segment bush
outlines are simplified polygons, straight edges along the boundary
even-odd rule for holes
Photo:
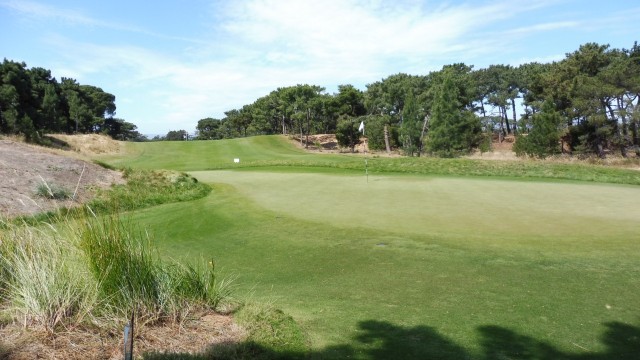
[[[398,129],[390,124],[391,120],[390,116],[372,115],[362,117],[358,119],[364,119],[366,127],[366,134],[369,149],[376,150],[385,150],[384,133],[384,127],[386,123],[389,133],[390,148],[396,148],[399,143],[399,134]]]
[[[50,185],[44,182],[37,186],[36,195],[45,198],[59,200],[65,200],[71,198],[71,192],[63,187],[52,184]]]
[[[96,282],[88,276],[81,262],[73,261],[78,257],[79,253],[70,238],[61,236],[53,227],[35,228],[24,226],[16,226],[0,233],[0,242],[2,246],[2,271],[4,288],[8,309],[15,316],[20,317],[25,324],[36,324],[41,325],[51,332],[60,324],[64,322],[73,324],[81,322],[86,314],[90,313],[97,304],[95,290]]]

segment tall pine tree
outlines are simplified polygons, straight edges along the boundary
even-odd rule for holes
[[[550,155],[558,153],[560,149],[559,143],[560,137],[559,127],[563,122],[561,115],[555,111],[555,106],[552,101],[548,100],[544,102],[541,112],[532,115],[531,128],[528,134],[524,135],[519,135],[514,146],[514,150],[518,156],[527,155],[544,158]]]
[[[466,110],[462,104],[458,100],[460,91],[453,82],[452,77],[449,70],[445,70],[443,80],[441,84],[436,85],[429,131],[427,141],[427,147],[430,152],[438,156],[447,157],[452,157],[469,152],[473,147],[477,145],[481,137],[481,127],[480,120],[473,112]]]

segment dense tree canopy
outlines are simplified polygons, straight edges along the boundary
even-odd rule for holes
[[[328,94],[322,86],[305,84],[279,88],[249,104],[227,111],[222,119],[204,118],[198,122],[196,139],[211,140],[257,135],[280,134],[294,135],[304,145],[308,145],[309,134],[333,133],[364,121],[367,126],[369,145],[375,149],[401,148],[407,156],[419,155],[427,150],[433,154],[449,156],[469,151],[479,143],[479,139],[503,138],[514,133],[524,144],[518,148],[521,153],[540,156],[541,145],[548,154],[560,150],[604,156],[608,152],[617,151],[624,157],[632,150],[640,156],[640,138],[638,132],[640,121],[640,46],[636,43],[629,49],[613,49],[606,45],[587,43],[565,56],[563,60],[547,64],[529,63],[516,66],[497,64],[481,69],[462,63],[451,64],[424,75],[395,74],[366,85],[364,92],[349,84],[339,85],[336,93]],[[58,82],[47,69],[39,68],[26,69],[26,64],[5,60],[0,66],[0,134],[23,134],[30,139],[49,132],[102,132],[119,139],[142,139],[133,124],[114,118],[116,109],[114,96],[95,86],[78,84],[75,79],[63,78]],[[180,131],[175,131],[162,138],[187,139]],[[519,117],[517,109],[520,103],[524,110]]]
[[[143,138],[136,130],[136,125],[114,117],[116,109],[115,96],[95,86],[79,84],[76,80],[62,77],[59,83],[52,75],[50,71],[39,67],[28,69],[25,63],[10,61],[5,59],[0,65],[0,134],[22,134],[29,140],[37,141],[43,135],[49,133],[104,133],[121,140],[139,140]]]
[[[636,42],[631,49],[612,49],[607,45],[587,43],[560,61],[546,64],[530,63],[514,66],[497,64],[481,69],[462,63],[451,64],[424,76],[399,73],[367,85],[364,92],[349,84],[339,85],[337,93],[327,94],[321,86],[303,85],[280,88],[240,109],[231,111],[215,125],[215,131],[198,129],[201,139],[214,139],[262,134],[296,134],[302,139],[311,133],[336,133],[340,118],[344,124],[365,122],[370,130],[367,135],[371,149],[402,148],[407,155],[418,155],[427,150],[434,154],[449,156],[471,150],[481,139],[496,136],[500,139],[515,133],[521,141],[528,132],[533,132],[532,141],[542,134],[547,142],[560,137],[557,144],[547,143],[547,152],[552,153],[559,149],[561,140],[565,145],[564,149],[574,153],[593,153],[603,157],[606,151],[618,150],[624,157],[630,149],[640,154],[638,128],[640,120],[640,47]],[[552,132],[549,127],[551,120],[561,123]],[[529,146],[519,148],[520,153],[527,154]],[[524,110],[518,117],[520,103]],[[448,90],[443,93],[445,83]]]

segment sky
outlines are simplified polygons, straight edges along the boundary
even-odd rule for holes
[[[448,64],[463,62],[477,69],[494,64],[518,65],[523,63],[556,61],[588,42],[609,44],[614,48],[629,48],[640,38],[637,24],[640,17],[640,0],[599,1],[589,0],[479,0],[472,1],[410,0],[184,0],[166,1],[121,0],[99,1],[73,0],[0,0],[0,57],[52,70],[52,76],[73,78],[82,84],[94,85],[116,96],[116,116],[137,125],[141,133],[150,135],[165,134],[170,130],[195,131],[198,120],[208,117],[223,118],[225,111],[242,107],[280,87],[302,84],[320,85],[333,94],[341,84],[351,84],[362,90],[369,84],[398,73],[425,75]]]

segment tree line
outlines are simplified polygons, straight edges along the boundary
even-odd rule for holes
[[[136,125],[114,117],[116,109],[115,96],[95,86],[79,84],[75,79],[62,77],[60,81],[53,77],[50,70],[39,67],[28,68],[24,62],[16,62],[5,59],[0,65],[0,134],[22,134],[28,141],[39,142],[46,133],[103,133],[119,140],[139,140],[143,138],[136,130]]]
[[[604,157],[607,151],[618,151],[625,157],[630,149],[640,155],[638,124],[640,120],[640,47],[636,41],[630,49],[618,49],[595,43],[584,44],[560,61],[549,63],[527,63],[519,66],[495,65],[475,70],[472,66],[461,63],[446,65],[440,70],[424,75],[395,74],[370,84],[362,91],[351,85],[339,85],[337,93],[329,94],[320,86],[306,84],[279,88],[247,105],[225,112],[223,119],[207,118],[198,121],[196,139],[208,140],[272,134],[288,134],[297,136],[308,146],[307,136],[318,133],[336,133],[341,145],[353,148],[359,140],[358,125],[363,121],[370,148],[389,151],[399,147],[406,155],[415,156],[426,153],[442,156],[456,156],[476,148],[489,149],[493,137],[502,138],[511,134],[517,137],[515,152],[542,157],[563,151],[580,154],[589,153]],[[516,110],[519,104],[525,109],[518,117]]]

